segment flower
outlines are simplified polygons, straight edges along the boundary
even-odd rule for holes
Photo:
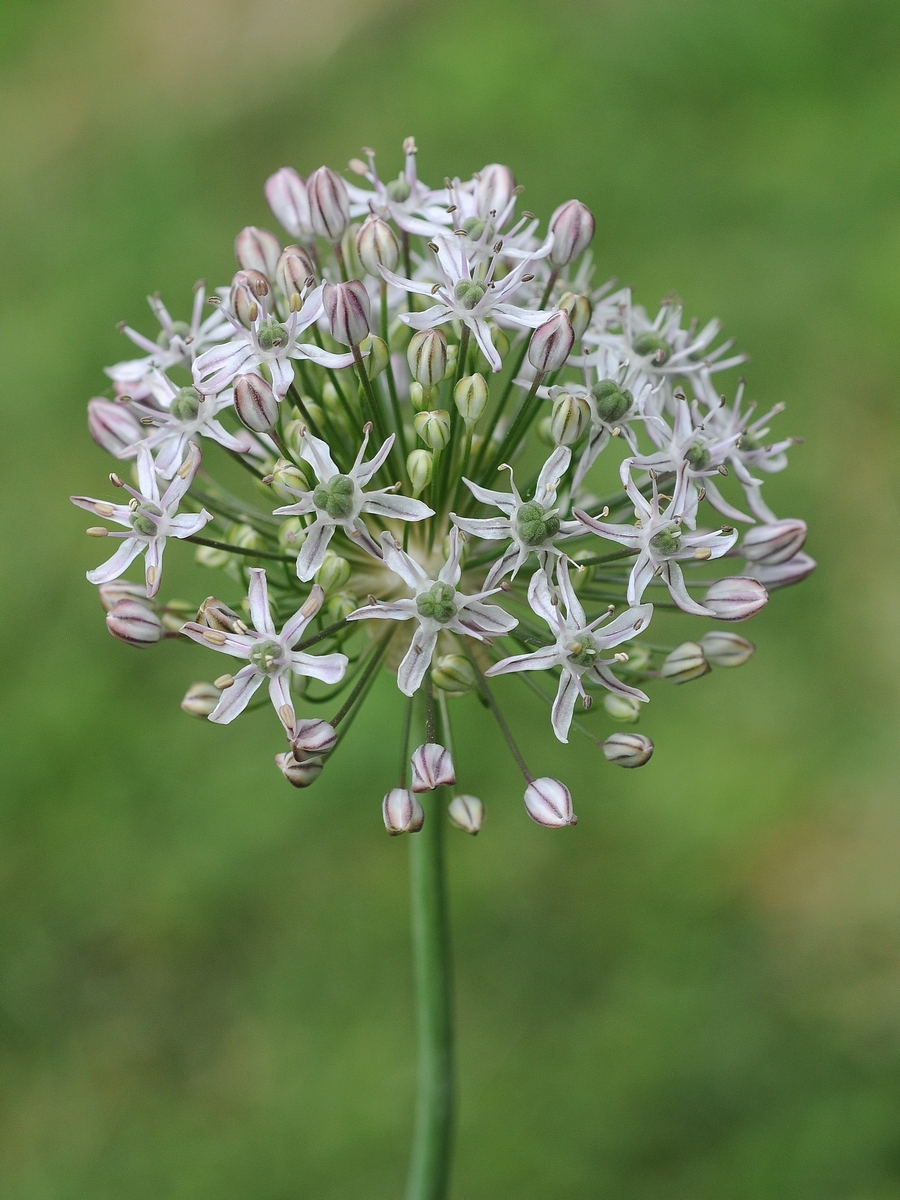
[[[171,479],[182,462],[188,445],[202,437],[207,437],[233,452],[246,454],[253,443],[249,436],[232,434],[217,420],[218,415],[233,406],[233,393],[230,389],[217,394],[203,395],[194,387],[177,388],[161,372],[153,371],[148,379],[158,404],[152,406],[147,402],[132,401],[129,407],[142,423],[147,447],[155,453],[155,469],[162,478]]]
[[[432,190],[418,179],[416,163],[417,150],[414,138],[406,138],[403,147],[405,158],[404,168],[398,179],[383,183],[377,173],[374,150],[365,150],[367,161],[353,160],[350,165],[352,170],[372,184],[372,190],[347,184],[351,216],[360,216],[372,212],[386,221],[391,220],[405,233],[428,237],[451,224],[446,203],[441,201],[442,193]]]
[[[218,309],[202,320],[207,294],[206,285],[202,281],[195,285],[191,319],[189,323],[174,321],[158,294],[148,297],[148,302],[161,327],[155,342],[124,324],[119,328],[135,345],[147,352],[145,357],[121,362],[105,369],[106,374],[118,384],[141,384],[153,370],[165,372],[175,367],[190,367],[194,360],[208,348],[228,337],[229,328],[226,313]]]
[[[348,657],[341,653],[314,655],[293,649],[320,608],[325,594],[317,584],[313,587],[306,601],[284,625],[280,634],[276,632],[270,606],[266,573],[262,568],[251,568],[248,595],[252,630],[241,623],[237,632],[227,632],[194,622],[183,624],[181,631],[195,642],[223,653],[248,660],[223,690],[221,698],[208,719],[214,723],[228,724],[241,714],[263,682],[267,680],[270,699],[289,737],[293,735],[296,721],[290,686],[291,675],[311,678],[333,685],[342,679],[348,663]]]

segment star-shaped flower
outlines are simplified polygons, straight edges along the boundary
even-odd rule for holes
[[[374,151],[365,150],[367,162],[351,161],[351,169],[369,181],[373,191],[347,184],[351,216],[361,216],[373,212],[386,221],[392,219],[399,228],[409,234],[430,237],[437,230],[445,229],[451,222],[441,191],[434,191],[418,179],[416,162],[417,150],[414,138],[406,138],[403,148],[405,157],[404,169],[399,178],[385,183],[380,179],[376,168]]]
[[[106,374],[119,384],[141,384],[154,369],[164,372],[174,367],[190,368],[195,359],[207,349],[228,337],[229,327],[226,314],[218,309],[204,320],[203,314],[207,291],[202,281],[195,286],[191,319],[190,323],[173,320],[158,294],[148,297],[148,302],[161,327],[155,342],[126,325],[119,327],[135,345],[146,352],[146,357],[124,361],[106,369]]]

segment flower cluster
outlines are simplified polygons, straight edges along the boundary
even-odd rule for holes
[[[249,226],[235,238],[238,269],[229,287],[196,289],[189,322],[174,321],[157,296],[149,304],[161,327],[155,338],[121,327],[143,355],[109,368],[110,390],[87,405],[94,440],[134,473],[132,484],[111,473],[128,504],[75,496],[73,502],[125,531],[92,526],[89,535],[123,539],[109,561],[87,573],[99,587],[111,634],[138,648],[179,636],[244,662],[237,671],[191,685],[181,705],[191,714],[225,725],[251,706],[263,683],[288,741],[275,764],[299,788],[315,781],[383,670],[393,671],[405,702],[398,784],[383,797],[383,818],[389,833],[415,832],[425,819],[418,794],[449,786],[451,821],[472,834],[482,826],[483,803],[457,789],[449,711],[458,698],[473,695],[492,713],[525,779],[525,806],[533,820],[551,828],[575,823],[571,794],[559,779],[533,776],[501,710],[492,679],[511,674],[548,706],[554,736],[565,743],[574,729],[599,746],[609,762],[632,769],[649,761],[653,742],[634,731],[597,733],[594,714],[628,725],[638,721],[650,681],[685,682],[747,660],[755,648],[725,625],[758,614],[772,590],[802,580],[816,565],[804,552],[805,522],[777,518],[761,494],[765,475],[783,470],[793,439],[770,440],[771,411],[759,418],[739,382],[729,402],[718,377],[742,362],[715,322],[686,324],[674,299],[652,316],[613,284],[594,285],[590,251],[595,218],[577,199],[560,204],[544,229],[534,214],[516,211],[521,190],[508,167],[492,163],[472,177],[431,188],[418,178],[416,144],[408,138],[399,177],[382,180],[372,151],[349,164],[353,182],[323,166],[306,178],[285,167],[268,179],[265,196],[286,237]],[[193,543],[198,563],[224,571],[234,607],[211,595],[199,605],[159,600],[164,548],[169,537]],[[644,640],[656,612],[668,610],[715,622],[703,635],[667,645]],[[244,489],[214,471],[230,457],[244,469]],[[139,555],[144,557],[143,583],[120,578]],[[410,753],[411,730],[423,719],[426,740]]]

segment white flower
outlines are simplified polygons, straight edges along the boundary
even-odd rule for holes
[[[581,531],[579,521],[562,521],[554,508],[559,483],[568,468],[571,457],[569,447],[556,448],[543,465],[536,484],[534,498],[527,502],[523,501],[514,481],[512,468],[508,468],[512,493],[506,493],[486,489],[464,477],[464,482],[477,500],[500,509],[502,517],[479,519],[466,518],[451,514],[453,523],[464,532],[485,540],[511,540],[511,545],[493,565],[485,581],[485,588],[493,588],[511,570],[513,578],[533,551],[537,555],[541,570],[547,570],[551,558],[560,556],[562,552],[555,544],[557,538],[571,536]]]
[[[158,295],[148,297],[148,302],[161,327],[160,334],[155,342],[124,324],[121,329],[137,347],[147,352],[147,357],[124,361],[106,369],[106,374],[117,383],[141,383],[154,368],[164,372],[174,367],[190,368],[195,359],[206,349],[228,337],[229,327],[226,313],[218,309],[202,320],[207,291],[203,282],[195,286],[191,323],[174,321]]]
[[[325,594],[317,584],[303,605],[284,625],[280,634],[276,633],[269,604],[266,572],[259,568],[251,568],[248,595],[253,628],[229,633],[193,622],[183,625],[181,632],[200,644],[229,655],[248,660],[248,664],[237,672],[232,683],[224,689],[221,698],[208,720],[217,723],[230,723],[244,710],[259,687],[267,680],[270,699],[290,738],[293,734],[296,720],[290,690],[291,674],[316,679],[331,686],[342,679],[349,659],[341,652],[318,656],[293,650],[309,623],[319,610]]]
[[[204,395],[192,387],[178,389],[164,375],[154,370],[150,378],[154,397],[159,402],[159,407],[135,401],[129,407],[150,429],[145,443],[156,455],[156,472],[165,479],[171,479],[183,460],[188,443],[200,437],[210,438],[229,450],[243,454],[251,450],[254,442],[248,433],[232,434],[216,419],[218,413],[233,405],[233,391],[229,389],[217,394]]]
[[[179,504],[190,487],[201,461],[200,451],[194,442],[189,445],[188,452],[175,477],[161,497],[152,455],[146,443],[141,443],[137,449],[137,469],[140,490],[121,484],[134,497],[129,505],[117,505],[86,497],[70,497],[74,504],[103,518],[113,521],[129,530],[127,534],[107,533],[109,537],[124,538],[121,546],[107,562],[87,573],[88,581],[97,584],[108,583],[121,575],[141,552],[145,553],[145,574],[147,595],[152,598],[159,590],[163,554],[168,536],[181,539],[193,536],[214,517],[208,512],[177,514]]]
[[[347,184],[351,216],[360,216],[372,212],[385,220],[392,219],[399,228],[408,234],[430,237],[438,230],[444,230],[451,222],[443,192],[433,190],[418,180],[416,162],[417,149],[413,138],[407,138],[404,143],[405,165],[399,178],[385,183],[378,177],[374,151],[366,150],[367,164],[354,159],[351,168],[371,183],[373,191]]]
[[[380,557],[380,551],[361,519],[362,513],[405,521],[418,521],[434,515],[434,511],[421,501],[394,494],[393,488],[379,489],[366,493],[362,489],[375,475],[386,459],[393,445],[395,436],[391,434],[374,457],[364,464],[362,460],[368,443],[369,429],[367,425],[361,447],[351,470],[345,475],[340,473],[325,442],[306,432],[302,441],[300,456],[314,468],[319,486],[308,492],[290,491],[299,497],[298,502],[274,510],[275,515],[284,516],[315,514],[315,521],[308,528],[297,562],[297,576],[304,581],[311,579],[321,566],[335,530],[339,527],[376,557]]]
[[[454,528],[450,534],[450,556],[435,579],[430,578],[416,561],[402,550],[391,534],[384,532],[380,538],[385,565],[405,582],[414,592],[414,597],[388,602],[376,601],[351,613],[347,620],[383,619],[403,621],[413,619],[418,620],[418,628],[397,673],[398,688],[407,696],[413,695],[420,685],[430,665],[440,632],[446,630],[482,641],[508,632],[519,623],[498,606],[482,603],[486,597],[495,594],[497,589],[489,589],[474,595],[465,595],[455,590],[461,574],[459,562],[461,550],[459,529]]]
[[[615,657],[603,659],[600,653],[631,638],[649,623],[653,611],[651,603],[632,607],[609,622],[602,630],[598,627],[609,617],[607,612],[589,624],[569,579],[567,563],[563,560],[557,567],[559,594],[554,596],[544,571],[536,571],[529,586],[528,597],[530,606],[549,626],[556,639],[555,643],[531,653],[513,656],[496,663],[485,672],[488,677],[513,672],[562,668],[556,698],[552,707],[551,722],[558,741],[567,742],[577,696],[588,697],[581,679],[583,675],[613,692],[647,702],[646,694],[617,680],[609,665],[619,660]]]

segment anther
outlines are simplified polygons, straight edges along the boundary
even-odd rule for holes
[[[118,488],[124,487],[124,483],[122,479],[115,473],[110,473],[109,478],[112,485]]]
[[[90,527],[86,529],[86,534],[91,537],[100,538],[105,537],[109,535],[109,530],[104,527]]]
[[[221,691],[225,690],[233,685],[235,681],[233,675],[226,673],[214,680],[214,686]]]
[[[216,646],[220,646],[225,644],[227,640],[226,635],[220,631],[211,629],[205,629],[201,636],[210,644]]]

